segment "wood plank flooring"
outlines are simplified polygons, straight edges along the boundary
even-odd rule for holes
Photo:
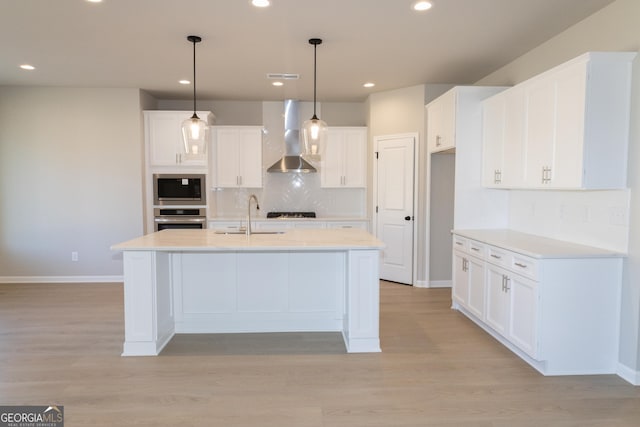
[[[574,426],[636,427],[640,425],[640,387],[633,387],[616,376],[543,377],[461,315],[450,309],[450,289],[421,289],[381,281],[381,354],[346,354],[339,333],[288,334],[176,335],[160,357],[121,358],[123,335],[123,293],[121,284],[30,284],[0,285],[0,404],[65,405],[65,427],[86,426],[351,426],[561,427]]]

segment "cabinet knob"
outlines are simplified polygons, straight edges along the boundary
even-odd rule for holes
[[[407,221],[410,221],[412,219],[411,216],[406,216],[403,218]]]

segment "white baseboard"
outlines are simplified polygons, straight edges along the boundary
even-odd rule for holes
[[[617,371],[616,374],[625,380],[635,386],[640,386],[640,371],[632,369],[621,363],[618,363]]]
[[[414,285],[414,287],[425,288],[451,288],[452,286],[452,281],[450,280],[446,280],[430,281],[418,280]]]
[[[451,288],[452,286],[452,280],[438,280],[434,281],[430,281],[428,288]]]
[[[0,283],[13,283],[17,284],[26,283],[102,283],[123,282],[123,278],[122,274],[117,276],[0,276]]]

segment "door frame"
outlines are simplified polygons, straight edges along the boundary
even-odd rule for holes
[[[418,193],[419,173],[420,145],[419,132],[411,132],[409,133],[393,134],[373,136],[373,140],[374,156],[372,156],[373,166],[373,189],[371,201],[373,205],[370,207],[372,214],[372,230],[374,235],[378,238],[378,214],[376,211],[378,196],[378,166],[377,157],[379,141],[391,139],[406,138],[413,138],[413,151],[414,155],[413,176],[413,203],[412,240],[413,244],[412,251],[412,271],[411,286],[415,286],[417,276],[418,262],[418,223],[421,219],[419,216]]]

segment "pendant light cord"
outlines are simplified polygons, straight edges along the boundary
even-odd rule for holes
[[[313,117],[316,118],[316,92],[317,72],[317,67],[316,63],[317,59],[317,44],[314,44],[314,104]]]
[[[196,107],[197,109],[196,100],[196,44],[202,40],[200,36],[191,35],[187,37],[187,40],[193,43],[193,108],[194,112],[192,118],[193,119],[199,119],[196,113]]]
[[[193,100],[194,98],[193,104],[194,116],[196,116],[196,41],[194,38],[193,43]]]

